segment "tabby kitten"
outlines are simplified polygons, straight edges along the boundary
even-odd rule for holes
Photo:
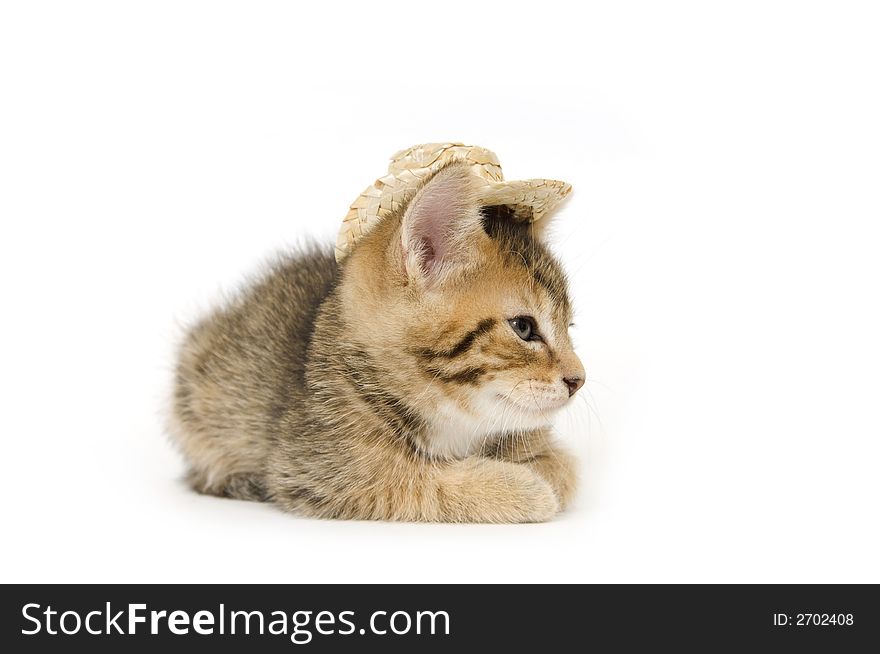
[[[185,339],[177,366],[172,432],[189,465],[189,481],[197,491],[221,496],[272,502],[288,512],[326,518],[495,523],[548,521],[574,495],[575,461],[550,438],[550,418],[583,385],[584,371],[567,334],[571,313],[564,274],[531,226],[513,222],[504,207],[480,207],[467,165],[454,162],[432,176],[397,215],[385,219],[364,237],[340,266],[329,249],[312,249],[281,260],[263,279],[197,325]]]

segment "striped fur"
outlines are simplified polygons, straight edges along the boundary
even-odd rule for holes
[[[552,414],[569,400],[569,380],[584,376],[567,334],[571,313],[564,273],[532,229],[513,222],[504,207],[481,207],[473,197],[467,170],[454,164],[434,175],[402,210],[373,229],[339,268],[329,248],[313,248],[282,259],[226,306],[215,311],[192,329],[181,348],[176,377],[171,431],[190,468],[188,479],[198,492],[273,503],[285,510],[323,518],[466,522],[523,522],[548,520],[570,500],[575,488],[575,462],[548,437]],[[539,338],[523,341],[508,322],[523,314],[536,320]]]

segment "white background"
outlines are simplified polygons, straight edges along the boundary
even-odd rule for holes
[[[878,20],[867,3],[457,3],[198,3],[176,1],[145,3],[4,3],[0,13],[0,197],[2,513],[0,581],[200,581],[323,582],[328,581],[879,582],[880,339],[880,120]],[[163,432],[163,411],[179,329],[270,254],[307,234],[330,241],[355,194],[384,172],[390,153],[415,143],[458,139],[497,151],[508,178],[555,177],[572,182],[576,192],[556,218],[557,249],[570,273],[578,312],[576,340],[590,380],[583,398],[559,421],[559,431],[582,455],[583,485],[574,507],[551,523],[516,527],[326,522],[285,515],[270,506],[196,496],[181,484],[182,465]]]

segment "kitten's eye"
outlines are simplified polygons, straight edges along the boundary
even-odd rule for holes
[[[509,320],[509,323],[516,334],[524,341],[539,340],[540,338],[537,332],[534,319],[528,316],[518,316]]]

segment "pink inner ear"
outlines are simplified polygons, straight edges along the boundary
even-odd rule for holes
[[[417,246],[421,261],[426,270],[442,262],[448,253],[451,236],[450,231],[453,227],[452,223],[455,217],[455,210],[454,203],[447,195],[439,195],[432,192],[426,197],[420,198],[419,204],[415,207],[411,217],[412,221],[411,239]],[[447,189],[438,189],[442,191]]]
[[[403,246],[408,256],[415,254],[419,266],[423,272],[429,272],[451,258],[463,232],[468,228],[467,222],[474,215],[478,215],[476,207],[471,197],[471,186],[470,173],[463,166],[455,166],[443,170],[433,177],[413,200],[404,217]]]
[[[427,236],[421,240],[421,245],[420,249],[421,253],[421,257],[426,267],[432,267],[438,256],[435,248],[431,240]]]

